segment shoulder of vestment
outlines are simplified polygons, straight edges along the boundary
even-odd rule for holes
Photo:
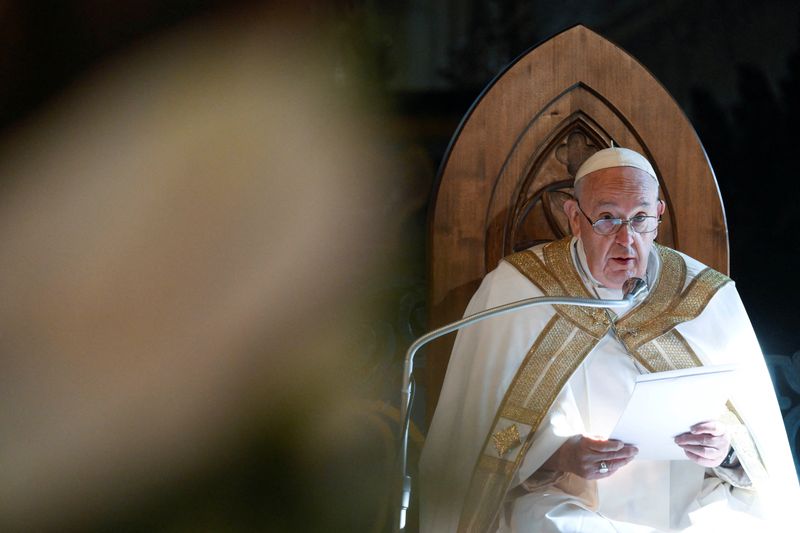
[[[718,278],[727,283],[733,281],[727,276],[717,271],[688,255],[680,251],[655,243],[654,245],[657,251],[662,258],[667,255],[673,254],[681,259],[685,266],[686,278],[684,285],[687,285],[693,280],[701,276]]]

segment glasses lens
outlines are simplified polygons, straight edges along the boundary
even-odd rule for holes
[[[647,233],[651,232],[655,230],[658,224],[658,220],[656,217],[644,216],[636,216],[631,219],[630,223],[633,230],[639,233]]]
[[[649,216],[636,216],[629,220],[630,228],[637,233],[649,233],[655,231],[658,225],[658,218]],[[621,227],[624,221],[615,217],[614,219],[600,219],[593,224],[594,231],[599,234],[604,235],[609,235],[617,232]]]
[[[593,224],[594,230],[599,234],[604,235],[608,235],[617,231],[621,223],[621,219],[600,219]]]

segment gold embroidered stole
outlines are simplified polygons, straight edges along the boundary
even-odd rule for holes
[[[729,281],[727,277],[710,269],[703,270],[685,289],[686,265],[680,255],[670,249],[654,245],[662,263],[660,275],[645,300],[615,324],[606,309],[556,305],[555,314],[531,346],[503,398],[474,469],[459,522],[458,531],[477,532],[488,531],[495,522],[512,479],[531,445],[533,435],[564,385],[594,347],[612,328],[631,355],[650,372],[697,366],[701,363],[685,340],[673,327],[699,315],[719,288]],[[543,249],[544,262],[532,250],[514,254],[504,259],[514,266],[547,296],[568,296],[591,297],[574,266],[570,249],[570,237],[547,244]]]

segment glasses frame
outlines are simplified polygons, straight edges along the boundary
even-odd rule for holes
[[[628,225],[630,231],[639,234],[646,234],[656,232],[662,220],[662,216],[640,215],[636,215],[628,219],[616,218],[605,219],[601,218],[593,222],[586,213],[582,209],[578,201],[575,203],[581,213],[591,225],[595,233],[602,236],[607,236],[614,235],[619,232],[623,225]],[[647,231],[638,231],[633,227],[632,222],[634,218],[641,218],[656,219],[656,225],[654,229]],[[595,225],[602,221],[619,221],[614,225],[615,229],[609,233],[600,233]]]

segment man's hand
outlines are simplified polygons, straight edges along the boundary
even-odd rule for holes
[[[576,435],[567,440],[541,467],[547,470],[569,472],[589,480],[609,477],[632,460],[638,452],[637,448],[615,440],[598,440],[580,435]],[[602,461],[607,468],[607,472],[600,472]]]
[[[699,423],[691,427],[689,432],[681,434],[675,438],[675,443],[684,449],[686,456],[695,463],[705,467],[715,467],[720,465],[729,451],[731,439],[724,425],[716,421],[709,421]]]

